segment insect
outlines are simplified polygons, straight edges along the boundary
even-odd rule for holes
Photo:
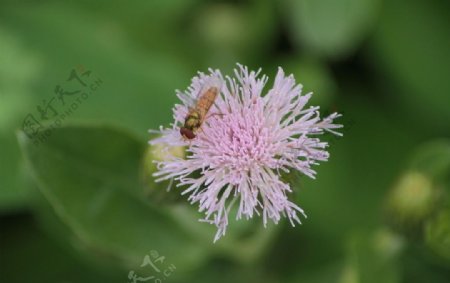
[[[205,119],[207,114],[214,102],[219,92],[219,87],[215,86],[208,86],[205,90],[201,92],[199,97],[197,100],[195,107],[189,109],[189,111],[185,119],[184,125],[180,129],[180,134],[185,138],[190,140],[196,137],[196,133],[200,128]]]

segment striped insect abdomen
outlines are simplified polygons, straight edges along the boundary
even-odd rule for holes
[[[199,97],[195,108],[198,112],[200,115],[201,119],[205,119],[206,115],[214,102],[217,96],[218,92],[218,88],[216,87],[211,87],[200,97]]]

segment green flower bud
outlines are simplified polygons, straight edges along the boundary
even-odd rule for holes
[[[161,161],[168,160],[169,157],[185,158],[185,148],[180,146],[176,147],[170,147],[167,151],[162,144],[157,144],[155,145],[149,145],[146,150],[144,155],[143,164],[142,177],[144,185],[144,194],[153,201],[160,202],[165,201],[171,202],[179,200],[181,196],[180,192],[174,189],[175,185],[173,184],[173,180],[168,180],[160,182],[155,182],[156,178],[152,175],[157,171],[157,166],[156,162]]]
[[[386,210],[388,218],[388,222],[392,225],[394,229],[409,233],[420,229],[423,222],[433,211],[437,198],[437,193],[430,178],[419,172],[409,172],[404,174],[387,197]]]

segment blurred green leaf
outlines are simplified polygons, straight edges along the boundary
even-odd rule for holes
[[[398,116],[406,115],[415,130],[425,132],[436,132],[449,134],[450,108],[450,81],[447,76],[450,72],[450,58],[449,53],[450,39],[448,35],[450,27],[448,19],[449,1],[442,1],[400,0],[398,1],[384,1],[383,11],[371,45],[372,52],[368,56],[378,68],[379,77],[379,83],[383,88],[383,92],[390,92],[393,99],[395,110]],[[385,87],[390,85],[391,91]]]
[[[306,270],[302,268],[287,281],[288,282],[296,283],[297,282],[320,283],[324,282],[331,283],[339,283],[340,276],[343,266],[343,262],[340,261],[336,262],[331,263],[325,262],[319,265],[314,268],[309,268]],[[355,282],[341,282],[344,283],[357,283]]]
[[[355,50],[373,24],[377,13],[378,4],[378,0],[343,0],[339,1],[331,0],[284,0],[284,12],[288,17],[290,25],[290,32],[298,46],[306,46],[310,52],[335,58],[345,56]]]
[[[403,244],[401,239],[397,235],[385,230],[380,230],[373,234],[363,235],[356,235],[351,241],[349,245],[349,253],[347,266],[343,270],[339,283],[376,283],[380,282],[387,283],[391,283],[400,282],[400,268],[399,264],[400,248]]]
[[[14,136],[10,135],[2,136],[0,133],[0,145],[2,149],[0,168],[0,214],[9,213],[23,209],[27,206],[29,198],[28,189],[24,172],[23,163],[19,158],[20,156],[20,151]]]
[[[65,84],[72,69],[81,64],[104,82],[100,88],[92,95],[67,119],[75,120],[111,122],[132,130],[142,137],[146,137],[148,128],[155,128],[171,119],[171,108],[176,99],[175,88],[185,88],[194,72],[188,63],[190,60],[183,54],[151,49],[144,53],[128,36],[125,29],[116,21],[95,15],[65,3],[50,2],[52,3],[31,3],[24,9],[20,4],[7,6],[5,10],[0,11],[2,24],[11,29],[24,44],[30,46],[43,62],[30,95],[27,96],[29,108],[25,110],[37,116],[36,107],[44,98],[48,101],[55,96],[55,86]],[[56,99],[54,105],[58,113],[63,113],[68,107],[63,105]],[[20,128],[23,117],[15,123],[15,127]]]
[[[425,230],[425,241],[429,248],[436,254],[437,254],[446,260],[448,265],[450,264],[450,206],[446,209],[441,211],[426,223]]]
[[[26,108],[31,107],[30,103],[24,99],[31,94],[32,83],[35,83],[43,63],[36,52],[32,50],[9,29],[0,26],[0,102],[0,134],[4,135],[10,130],[15,127],[16,120],[26,113]]]
[[[203,259],[204,250],[200,249],[197,241],[184,232],[173,218],[158,207],[149,205],[131,193],[138,185],[138,168],[144,147],[142,143],[127,134],[111,128],[71,126],[54,130],[47,141],[36,146],[23,133],[19,133],[18,137],[31,171],[41,190],[61,218],[86,245],[104,254],[111,256],[128,268],[139,267],[143,258],[151,250],[156,250],[177,266],[180,272],[196,266]]]
[[[212,251],[215,255],[232,260],[243,265],[251,265],[261,261],[264,256],[272,246],[273,241],[280,231],[280,226],[271,223],[264,228],[261,217],[255,217],[249,220],[243,219],[238,221],[234,219],[237,212],[237,205],[229,212],[229,223],[227,229],[226,235],[219,239],[214,245]],[[217,230],[216,226],[197,221],[204,216],[197,211],[197,206],[180,205],[174,205],[169,208],[171,214],[185,230],[190,232],[194,237],[199,239],[203,242],[212,242],[214,236]]]
[[[191,61],[188,57],[160,48],[152,49],[145,53],[128,36],[128,27],[122,22],[123,18],[115,18],[116,12],[129,14],[136,10],[141,12],[139,20],[154,19],[144,13],[150,11],[156,15],[171,15],[183,11],[184,1],[180,1],[181,7],[166,4],[162,1],[153,2],[145,9],[123,5],[124,9],[120,9],[108,2],[83,4],[74,2],[58,3],[53,1],[31,2],[25,3],[6,1],[0,11],[0,142],[4,151],[0,168],[0,210],[5,211],[22,208],[26,205],[27,197],[21,178],[20,152],[14,137],[14,130],[21,128],[25,116],[30,113],[40,120],[36,107],[44,100],[50,101],[55,95],[54,90],[56,85],[64,84],[74,66],[83,64],[104,82],[100,89],[77,109],[64,123],[69,120],[83,120],[112,121],[134,131],[142,137],[147,136],[147,129],[156,127],[170,119],[170,109],[176,97],[173,89],[185,87],[193,71],[186,62]],[[62,106],[56,99],[53,105],[60,114],[65,112],[69,106]],[[161,30],[155,24],[147,25],[140,22],[140,33],[149,26],[154,30]],[[155,43],[162,42],[159,37],[151,33],[147,36]],[[151,7],[161,5],[160,9]],[[96,14],[94,10],[104,12]],[[184,46],[178,43],[172,46]]]
[[[31,216],[26,214],[21,214],[1,218],[0,223],[2,228],[0,246],[1,253],[0,260],[0,272],[2,282],[16,283],[31,282],[39,283],[58,282],[90,283],[107,282],[123,282],[126,277],[126,273],[122,274],[116,270],[108,270],[100,269],[83,261],[71,250],[61,244],[62,241],[55,242],[53,238],[42,231],[34,222]]]
[[[443,139],[439,140],[431,141],[419,147],[413,155],[410,166],[413,169],[425,174],[431,178],[432,178],[434,182],[439,183],[450,181],[450,140]],[[446,185],[450,186],[450,183]]]
[[[225,260],[212,260],[207,265],[197,272],[192,274],[180,281],[172,282],[176,283],[194,282],[199,283],[209,283],[213,282],[218,283],[227,283],[231,282],[236,283],[247,283],[251,282],[266,283],[283,282],[285,281],[280,281],[274,276],[272,268],[265,268],[258,265],[237,265]]]
[[[49,1],[37,3],[5,3],[1,10],[0,49],[0,140],[5,151],[0,172],[0,206],[7,210],[25,206],[26,195],[20,183],[20,174],[19,150],[14,138],[13,130],[22,127],[23,118],[29,113],[40,119],[36,108],[44,99],[48,101],[54,96],[54,87],[66,81],[72,68],[82,63],[104,82],[100,89],[76,110],[73,115],[65,120],[90,120],[113,121],[135,131],[142,137],[147,136],[147,129],[156,127],[170,118],[170,107],[175,99],[174,88],[184,88],[190,75],[187,70],[185,57],[176,59],[161,48],[158,52],[143,53],[131,42],[119,20],[106,16],[108,9],[103,16],[89,12],[67,3],[57,3]],[[60,114],[69,108],[59,104],[53,104]],[[173,5],[165,5],[164,11],[173,9]],[[102,8],[111,8],[105,2]],[[98,4],[91,3],[92,9]],[[160,1],[160,5],[164,6],[164,1]]]
[[[49,139],[36,145],[24,133],[18,133],[19,140],[33,175],[41,190],[63,221],[83,243],[85,247],[100,256],[109,257],[126,267],[132,268],[140,265],[140,261],[151,250],[157,250],[173,262],[181,272],[195,267],[204,260],[205,256],[213,254],[227,257],[242,263],[256,262],[264,252],[277,231],[276,226],[264,229],[259,218],[254,221],[231,221],[228,234],[216,244],[211,243],[216,229],[213,225],[197,222],[201,216],[194,207],[186,204],[172,205],[145,201],[140,190],[139,167],[144,154],[144,144],[125,133],[106,127],[92,127],[68,126],[58,129],[52,129]],[[43,223],[51,229],[51,223]]]
[[[0,26],[0,131],[0,145],[2,149],[2,153],[0,167],[0,213],[9,212],[22,209],[27,205],[28,199],[28,193],[26,189],[23,173],[22,163],[19,158],[20,152],[13,131],[21,122],[26,113],[27,109],[31,107],[30,102],[26,99],[32,92],[32,85],[36,80],[40,70],[42,63],[35,51],[33,51],[20,40],[15,35],[12,31]]]
[[[392,183],[403,170],[404,164],[399,160],[406,160],[410,153],[418,143],[418,135],[404,131],[398,131],[397,127],[379,108],[372,100],[358,95],[365,90],[343,88],[342,92],[346,92],[350,95],[344,103],[340,102],[336,106],[339,112],[343,113],[343,117],[335,121],[344,125],[342,138],[329,135],[322,137],[329,141],[330,160],[316,167],[318,174],[315,180],[303,176],[299,185],[295,188],[297,192],[296,198],[298,203],[305,211],[308,217],[304,222],[304,229],[311,230],[331,238],[335,241],[342,240],[353,233],[354,228],[360,231],[367,229],[371,230],[379,225],[380,215],[380,204],[385,197],[385,192],[391,187]]]
[[[273,43],[277,35],[276,30],[277,26],[275,14],[274,3],[269,0],[249,0],[251,1],[233,3],[213,2],[205,2],[204,5],[193,11],[192,21],[189,29],[192,37],[198,45],[200,55],[199,59],[204,61],[206,67],[213,66],[221,67],[222,71],[229,72],[235,67],[236,62],[244,63],[248,65],[255,64],[258,69],[261,65],[261,61],[265,56],[273,47]]]
[[[437,260],[436,254],[431,253],[422,245],[415,245],[409,242],[401,258],[403,282],[414,283],[432,282],[435,283],[448,283],[448,279],[450,278],[450,269],[447,260],[447,263]]]

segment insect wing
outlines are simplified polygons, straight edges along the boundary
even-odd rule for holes
[[[197,102],[196,98],[193,98],[192,96],[185,92],[179,91],[177,89],[177,96],[183,103],[183,105],[186,105],[189,109],[193,109],[195,106]]]

